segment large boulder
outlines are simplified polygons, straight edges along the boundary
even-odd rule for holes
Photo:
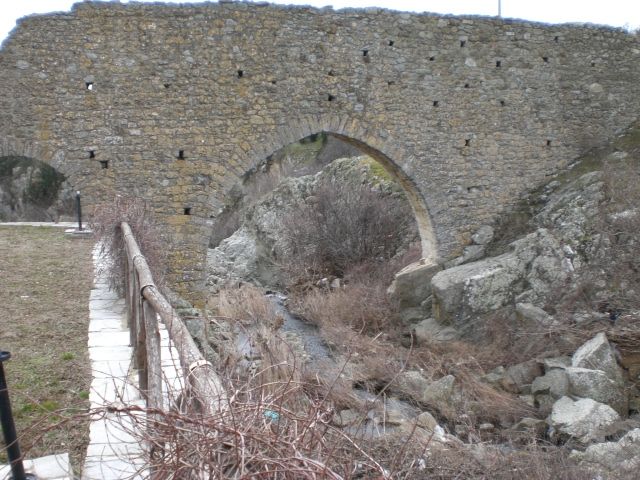
[[[431,283],[433,298],[433,315],[438,321],[452,323],[458,328],[462,328],[471,320],[478,316],[498,309],[515,301],[541,304],[555,286],[565,281],[569,274],[563,266],[565,254],[559,241],[548,230],[540,229],[512,243],[510,252],[497,256],[443,270],[433,277]]]
[[[570,457],[583,465],[593,467],[598,470],[603,469],[608,471],[617,478],[637,478],[638,470],[640,470],[640,427],[630,431],[616,442],[597,443],[589,446],[584,452],[573,451]]]
[[[572,358],[572,366],[588,369],[599,370],[603,371],[610,379],[617,381],[621,381],[623,377],[623,373],[621,368],[617,363],[615,354],[604,333],[600,332],[595,337],[588,341],[576,350]]]
[[[431,295],[431,280],[434,275],[441,270],[440,265],[425,262],[423,258],[421,261],[410,264],[397,273],[392,283],[387,292],[392,301],[397,302],[400,309],[420,307],[423,302]]]
[[[221,242],[216,248],[208,250],[207,261],[207,285],[212,294],[231,283],[248,282],[261,286],[271,286],[279,283],[278,269],[271,268],[272,262],[269,255],[265,253],[262,245],[248,228],[242,227]]]
[[[519,264],[514,256],[508,253],[500,256],[462,265],[441,271],[433,277],[431,283],[433,298],[433,316],[440,322],[453,324],[457,328],[464,327],[472,317],[495,310],[511,302],[518,289],[517,284],[523,277],[523,266]]]
[[[577,367],[568,367],[565,370],[569,383],[569,389],[571,394],[578,397],[589,398],[608,405],[618,412],[621,416],[626,416],[628,412],[628,400],[625,389],[624,383],[620,380],[616,380],[609,378],[605,372],[601,370],[594,370]]]
[[[609,406],[590,399],[580,399],[575,401],[566,396],[561,398],[554,404],[549,421],[551,427],[561,434],[574,438],[586,444],[604,437],[604,431],[620,419],[618,413]]]

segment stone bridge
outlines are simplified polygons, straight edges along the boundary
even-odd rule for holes
[[[458,253],[476,227],[491,221],[525,192],[571,162],[579,154],[617,134],[639,116],[640,96],[640,36],[609,28],[579,25],[558,26],[490,18],[399,13],[379,9],[339,10],[222,2],[216,4],[186,5],[79,3],[68,13],[25,17],[0,49],[0,155],[23,155],[46,161],[63,173],[91,204],[110,200],[116,192],[147,199],[171,238],[172,283],[182,293],[195,293],[201,285],[209,231],[228,191],[259,162],[279,148],[316,132],[326,132],[354,144],[374,157],[402,183],[410,199],[420,228],[424,257],[438,261]]]

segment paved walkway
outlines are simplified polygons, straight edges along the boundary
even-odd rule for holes
[[[140,429],[144,420],[144,412],[121,411],[127,407],[146,407],[138,387],[138,374],[132,367],[132,349],[129,345],[129,332],[126,322],[126,311],[125,302],[109,289],[106,280],[100,273],[101,262],[98,245],[94,250],[95,280],[90,299],[89,348],[93,377],[90,394],[91,410],[94,414],[90,426],[90,441],[81,480],[117,480],[146,478],[144,448],[140,440],[143,435]],[[161,353],[164,377],[165,407],[169,408],[169,399],[172,389],[180,386],[177,351],[170,344],[166,328],[160,323],[162,344]]]

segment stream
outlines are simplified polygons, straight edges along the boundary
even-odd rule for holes
[[[353,386],[353,394],[362,401],[368,408],[365,422],[357,422],[356,426],[347,426],[343,428],[346,433],[367,437],[376,437],[399,430],[399,426],[403,419],[407,421],[416,417],[420,414],[421,410],[402,400],[392,397],[376,395],[362,388]],[[265,295],[272,303],[277,313],[283,317],[283,323],[279,330],[284,334],[291,333],[295,335],[302,345],[307,356],[307,365],[334,365],[339,370],[330,350],[321,337],[317,327],[290,313],[285,304],[286,296],[276,292],[269,292]],[[236,348],[243,358],[243,366],[249,367],[252,362],[260,358],[258,350],[251,345],[251,340],[247,332],[237,330],[236,343]],[[393,420],[389,414],[393,413]]]

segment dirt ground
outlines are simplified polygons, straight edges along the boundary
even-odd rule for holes
[[[12,357],[4,366],[15,420],[23,455],[28,458],[69,451],[75,473],[79,471],[88,441],[88,394],[91,377],[87,345],[87,332],[89,317],[89,298],[93,275],[91,253],[94,243],[92,239],[69,238],[62,228],[0,226],[0,349],[11,352]],[[7,460],[3,447],[0,451],[0,464]]]

